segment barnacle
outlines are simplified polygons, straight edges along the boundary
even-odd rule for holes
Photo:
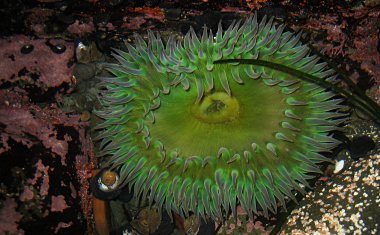
[[[336,98],[336,93],[311,82],[306,82],[288,73],[263,66],[236,63],[214,64],[219,59],[258,59],[284,65],[332,83],[336,82],[335,72],[317,56],[311,54],[308,47],[300,42],[301,33],[284,32],[285,25],[273,23],[273,19],[263,18],[258,24],[256,15],[242,22],[234,22],[224,33],[220,24],[215,36],[205,27],[200,38],[191,28],[182,41],[177,41],[172,37],[164,44],[159,35],[149,31],[147,43],[137,34],[135,46],[126,43],[127,52],[116,49],[114,55],[119,63],[106,66],[115,77],[103,78],[103,90],[99,96],[103,109],[96,113],[105,120],[98,126],[101,151],[98,155],[106,157],[103,167],[120,172],[119,188],[126,186],[132,188],[136,197],[148,198],[150,204],[155,204],[159,210],[166,209],[170,215],[172,210],[183,216],[188,216],[190,211],[198,216],[220,219],[231,211],[235,216],[237,204],[241,205],[251,217],[261,209],[267,217],[269,212],[276,213],[278,205],[285,207],[287,198],[295,200],[294,191],[304,192],[302,185],[307,186],[314,173],[320,173],[317,163],[328,161],[321,153],[330,151],[340,143],[328,133],[339,129],[338,125],[345,120],[340,98]]]

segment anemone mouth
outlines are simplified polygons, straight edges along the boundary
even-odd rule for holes
[[[214,124],[221,123],[231,122],[235,120],[239,117],[239,104],[238,100],[234,97],[229,96],[226,92],[214,92],[213,93],[207,94],[200,103],[197,103],[191,106],[191,114],[200,121],[204,123]]]
[[[312,83],[304,82],[293,76],[267,67],[242,64],[213,64],[213,61],[221,59],[256,58],[285,65],[331,82],[335,81],[334,71],[328,68],[325,63],[317,63],[320,59],[310,53],[309,48],[299,42],[300,34],[295,35],[283,31],[284,27],[264,18],[259,24],[256,17],[249,17],[243,24],[233,23],[224,33],[219,25],[216,37],[205,28],[200,39],[191,29],[182,42],[177,42],[171,37],[165,45],[158,35],[148,32],[149,39],[147,43],[136,35],[136,47],[126,44],[128,52],[117,50],[114,55],[120,64],[107,64],[108,69],[116,76],[111,78],[103,78],[105,89],[99,97],[104,109],[96,113],[105,120],[96,128],[101,129],[97,139],[101,139],[99,156],[106,156],[105,167],[118,170],[120,177],[118,187],[133,186],[135,197],[148,197],[150,204],[155,203],[159,210],[165,208],[169,214],[172,210],[184,216],[191,212],[198,216],[220,219],[231,211],[235,216],[237,203],[241,205],[251,217],[261,207],[267,217],[269,212],[276,213],[278,204],[285,207],[285,198],[295,199],[293,190],[304,192],[300,184],[307,186],[313,173],[320,173],[317,163],[329,160],[319,153],[330,151],[340,143],[328,133],[344,121],[341,100],[334,98],[336,94]]]

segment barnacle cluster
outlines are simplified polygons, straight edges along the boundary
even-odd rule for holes
[[[98,126],[101,151],[98,156],[106,157],[103,167],[119,172],[118,188],[126,186],[133,188],[134,196],[146,198],[160,210],[165,209],[187,217],[191,211],[198,217],[220,219],[231,212],[235,215],[237,204],[241,205],[251,217],[261,209],[265,215],[277,212],[278,204],[285,208],[287,198],[295,200],[294,191],[305,192],[304,188],[315,173],[320,173],[317,163],[330,161],[320,153],[330,151],[340,143],[328,133],[339,129],[338,125],[345,120],[340,98],[332,91],[275,69],[262,66],[235,63],[213,64],[219,59],[258,59],[284,65],[333,83],[337,80],[335,73],[300,41],[301,33],[296,34],[284,31],[285,26],[265,17],[258,23],[256,15],[241,22],[234,22],[225,32],[219,24],[215,37],[212,31],[204,27],[202,35],[198,37],[192,28],[180,42],[171,37],[164,44],[159,35],[148,31],[148,42],[136,35],[135,46],[126,43],[127,52],[116,49],[114,55],[119,63],[106,65],[113,77],[103,78],[103,90],[99,96],[103,109],[96,113],[105,120]]]

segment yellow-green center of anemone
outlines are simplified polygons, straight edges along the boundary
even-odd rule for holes
[[[136,36],[136,46],[126,45],[127,52],[116,50],[115,57],[119,63],[106,65],[115,77],[104,78],[104,89],[99,98],[104,108],[96,113],[105,120],[98,126],[101,151],[98,156],[105,156],[104,167],[117,170],[120,176],[120,187],[133,187],[135,196],[146,198],[160,210],[164,208],[169,212],[174,211],[185,216],[191,212],[198,216],[221,219],[231,211],[235,214],[237,204],[241,205],[251,217],[260,209],[268,216],[269,211],[276,213],[278,205],[285,207],[287,197],[295,200],[294,191],[304,192],[302,185],[308,186],[307,180],[320,171],[317,164],[328,160],[320,154],[331,151],[339,142],[329,134],[342,122],[341,99],[334,98],[336,94],[313,83],[304,82],[293,76],[271,68],[246,64],[213,64],[218,59],[258,59],[284,65],[331,82],[335,81],[334,71],[330,69],[315,55],[311,55],[308,47],[299,42],[300,35],[282,31],[285,25],[277,25],[265,18],[258,24],[256,17],[251,17],[242,24],[234,22],[224,33],[220,25],[215,37],[206,27],[200,39],[191,29],[182,42],[171,38],[164,44],[159,36],[149,32],[149,39],[146,43],[140,36]]]
[[[236,98],[231,96],[224,92],[214,92],[206,95],[200,103],[193,104],[191,107],[191,114],[201,122],[212,124],[230,122],[237,119],[239,115],[239,104]]]

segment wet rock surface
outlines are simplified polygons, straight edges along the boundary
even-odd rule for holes
[[[24,233],[29,234],[52,234],[56,232],[65,233],[82,234],[87,231],[87,225],[91,223],[90,219],[91,207],[88,191],[88,173],[93,167],[95,162],[92,144],[89,136],[85,131],[88,123],[80,121],[79,115],[70,115],[63,113],[60,109],[53,105],[49,107],[42,108],[29,102],[27,96],[4,90],[0,90],[0,95],[2,99],[0,106],[0,152],[1,178],[0,203],[1,213],[7,213],[0,216],[0,233],[10,232],[16,234]],[[12,216],[13,220],[8,220],[6,216]],[[13,208],[12,203],[18,205]],[[7,212],[2,211],[5,207]]]
[[[367,153],[375,148],[375,143],[371,137],[363,135],[365,136],[360,136],[354,137],[351,143],[350,148],[350,154],[352,159],[358,159],[361,157],[365,156]]]
[[[347,128],[347,135],[351,140],[350,150],[342,150],[335,158],[339,161],[343,161],[343,167],[337,172],[331,174],[328,178],[322,177],[317,181],[313,190],[308,193],[294,210],[290,214],[280,234],[294,234],[301,233],[311,234],[316,233],[339,234],[377,234],[380,229],[380,224],[377,222],[380,218],[379,210],[380,194],[379,190],[380,182],[380,148],[379,129],[373,122],[353,121]]]
[[[380,200],[379,192],[380,180],[380,155],[371,155],[369,158],[356,161],[348,160],[344,170],[337,175],[332,177],[328,182],[321,182],[317,184],[314,191],[307,194],[298,207],[292,211],[285,226],[280,234],[313,234],[317,233],[326,234],[378,234],[380,229],[380,215],[378,212],[380,208],[379,204]]]

